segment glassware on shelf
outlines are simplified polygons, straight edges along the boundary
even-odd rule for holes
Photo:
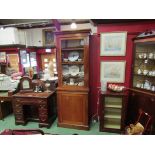
[[[149,71],[148,70],[144,70],[143,73],[145,75],[147,75]]]
[[[68,84],[73,85],[74,85],[74,79],[72,78],[70,78],[70,83]]]
[[[142,73],[141,69],[138,69],[137,74],[141,74]]]
[[[152,86],[151,90],[154,91],[155,91],[155,86]]]
[[[153,53],[149,53],[149,57],[148,55],[149,59],[153,59],[153,55],[154,57]]]
[[[144,89],[151,90],[151,83],[147,80],[145,80],[144,87]]]

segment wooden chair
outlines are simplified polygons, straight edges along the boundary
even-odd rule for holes
[[[136,123],[140,122],[143,126],[144,128],[144,130],[142,134],[151,134],[151,128],[152,120],[152,116],[147,113],[141,109],[139,109],[139,115],[137,120]]]
[[[144,128],[143,132],[140,134],[146,135],[151,134],[152,116],[147,113],[141,109],[139,109],[139,114],[137,120],[134,124],[135,125],[138,123],[140,123]],[[128,125],[125,129],[127,132],[127,128],[129,128],[129,127]],[[126,132],[125,132],[126,134],[128,133]]]

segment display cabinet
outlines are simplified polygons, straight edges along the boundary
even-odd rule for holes
[[[1,73],[4,74],[6,73],[7,64],[5,63],[0,63],[0,75]]]
[[[155,91],[155,36],[153,37],[137,37],[134,41],[134,46],[135,46],[134,50],[133,65],[132,74],[133,76],[132,87],[138,89],[145,91],[150,91],[148,92],[154,93]]]
[[[58,126],[65,127],[81,129],[88,129],[88,103],[89,81],[89,65],[88,61],[89,57],[89,36],[90,30],[85,30],[81,31],[69,31],[56,33],[57,39],[57,44],[58,52],[57,50],[58,70],[58,85],[57,92],[58,112]]]
[[[120,133],[124,131],[125,123],[126,110],[127,98],[127,94],[125,93],[119,93],[113,92],[115,93],[109,92],[104,92],[100,94],[100,131],[113,132]]]

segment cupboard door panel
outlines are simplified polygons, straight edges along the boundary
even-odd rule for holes
[[[87,106],[87,95],[83,94],[75,94],[67,93],[63,93],[58,95],[59,100],[58,107],[60,112],[61,110],[61,113],[59,113],[59,121],[62,123],[70,124],[74,124],[83,125],[88,124],[87,121],[88,123],[87,117],[88,113]]]

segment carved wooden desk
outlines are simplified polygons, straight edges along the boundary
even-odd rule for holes
[[[53,99],[55,95],[55,91],[53,91],[49,93],[45,92],[35,93],[34,92],[20,93],[20,92],[14,95],[13,96],[13,109],[15,117],[15,122],[17,125],[20,124],[24,125],[27,123],[28,119],[25,114],[24,107],[26,105],[32,105],[37,107],[38,108],[39,122],[39,127],[45,127],[49,128],[52,122],[56,117],[56,107],[55,102]]]

